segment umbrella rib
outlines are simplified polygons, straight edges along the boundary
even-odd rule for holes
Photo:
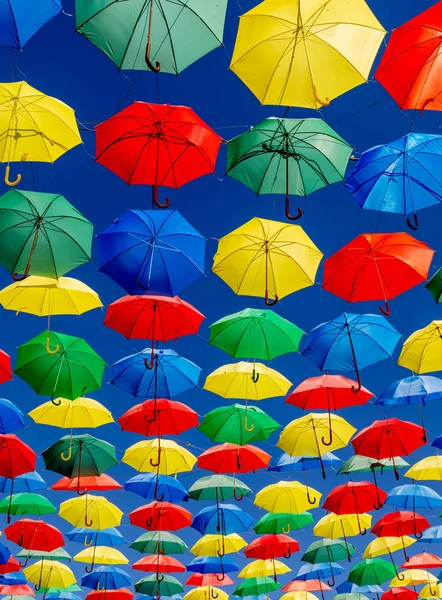
[[[119,69],[122,70],[123,66],[125,60],[137,28],[140,23],[143,16],[146,11],[149,0],[146,0],[145,1],[141,8],[138,16],[135,23],[125,48],[120,62]],[[93,19],[96,15],[105,10],[114,4],[122,0],[113,0],[115,1],[106,6],[102,9],[93,15],[89,20]],[[138,57],[138,54],[134,60],[132,67],[135,68],[135,63]],[[140,51],[141,45],[139,46],[138,52]],[[85,23],[80,26],[84,26],[87,22]],[[152,3],[154,0],[150,0]]]

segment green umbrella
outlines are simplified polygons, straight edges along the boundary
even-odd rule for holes
[[[253,528],[257,534],[279,534],[284,533],[288,534],[292,531],[298,530],[314,522],[313,516],[308,512],[303,512],[299,514],[285,513],[268,513],[262,516],[256,523]]]
[[[237,479],[226,475],[213,475],[200,478],[188,489],[189,498],[196,500],[215,500],[219,502],[223,502],[229,499],[235,498],[237,500],[241,499],[251,493],[251,489],[246,485]]]
[[[312,564],[323,563],[330,563],[348,559],[350,561],[356,549],[352,544],[339,539],[334,539],[324,538],[309,545],[301,560]]]
[[[178,554],[184,554],[188,549],[188,547],[181,538],[174,534],[164,531],[150,531],[138,537],[129,547],[143,554],[158,554],[158,553],[167,555]]]
[[[26,561],[35,559],[36,560],[48,560],[69,561],[73,558],[71,556],[64,548],[60,547],[49,552],[48,551],[36,550],[23,549],[19,551],[15,556],[19,559],[26,559]]]
[[[234,404],[229,406],[221,406],[211,411],[205,416],[198,429],[208,437],[212,442],[224,442],[237,444],[242,446],[254,442],[267,440],[273,432],[280,428],[280,425],[262,410],[256,407],[249,407],[238,404]]]
[[[431,278],[426,285],[426,287],[433,297],[438,304],[442,302],[442,267]]]
[[[37,394],[50,396],[55,404],[54,397],[56,395],[72,400],[85,394],[100,388],[106,363],[95,352],[84,339],[58,333],[46,331],[22,345],[18,349],[17,361],[14,372],[33,388]]]
[[[411,466],[407,462],[400,457],[395,457],[392,459],[384,459],[378,460],[364,456],[354,455],[342,465],[337,474],[365,473],[370,472],[375,473],[390,470],[394,470],[395,465],[397,469],[401,469]]]
[[[224,317],[210,326],[210,335],[209,344],[223,350],[234,358],[269,360],[288,353],[298,352],[299,344],[304,332],[294,324],[270,310],[246,309],[237,313]]]
[[[57,511],[56,507],[45,497],[40,494],[25,492],[24,493],[12,494],[10,497],[4,498],[0,501],[0,513],[17,516],[24,515],[36,515],[55,514]]]
[[[233,595],[242,597],[249,596],[258,596],[262,594],[267,594],[273,591],[275,591],[281,588],[282,584],[274,581],[274,578],[270,577],[259,577],[255,578],[248,578],[241,582],[235,590],[234,589]]]
[[[88,476],[99,476],[111,467],[118,464],[116,456],[115,447],[109,443],[88,434],[81,435],[69,435],[63,437],[47,449],[42,454],[46,468],[69,478],[78,478],[78,486],[77,493],[81,495],[86,492],[80,492],[80,478]]]
[[[176,594],[178,594],[184,591],[183,585],[174,577],[169,575],[159,574],[157,573],[143,578],[134,584],[136,592],[150,596],[160,598],[158,597],[165,596],[170,597]]]
[[[368,585],[382,585],[385,581],[390,580],[396,576],[396,570],[394,566],[385,560],[380,558],[375,558],[371,559],[367,559],[360,562],[351,569],[348,576],[348,581],[361,587]]]
[[[0,262],[11,273],[15,275],[14,279],[22,279],[29,274],[58,278],[78,266],[91,260],[91,249],[93,234],[93,225],[61,195],[11,190],[0,197]]]
[[[142,2],[106,0],[102,0],[98,3],[87,0],[75,0],[76,31],[88,39],[113,61],[120,70],[150,70],[177,74],[212,50],[222,45],[227,0],[218,0],[214,2],[207,2],[183,0],[143,0]]]
[[[363,594],[359,593],[342,593],[334,596],[333,596],[331,600],[369,600],[369,598]]]
[[[257,194],[286,194],[286,216],[290,219],[298,219],[303,213],[299,208],[297,217],[290,216],[289,194],[305,196],[326,186],[343,180],[352,149],[342,138],[321,119],[312,118],[306,119],[286,119],[271,117],[254,126],[248,131],[227,142],[227,175],[236,179],[251,189]]]

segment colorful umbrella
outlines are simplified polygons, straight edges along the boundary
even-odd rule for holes
[[[80,527],[82,528],[75,528],[65,534],[70,541],[80,543],[84,545],[89,546],[93,544],[98,545],[103,545],[112,547],[125,544],[126,542],[122,535],[117,529],[113,527],[100,531],[95,531],[88,528]]]
[[[309,512],[302,512],[298,514],[284,513],[267,513],[257,521],[253,527],[256,533],[261,534],[280,534],[285,532],[289,533],[293,530],[297,530],[314,523],[314,520],[312,516]]]
[[[82,527],[93,528],[99,531],[112,527],[119,526],[123,515],[121,510],[104,497],[86,494],[82,497],[66,500],[60,504],[59,516],[67,521],[75,527],[81,526]]]
[[[410,469],[404,475],[415,480],[427,480],[442,481],[442,457],[438,454],[438,455],[426,457],[410,467]]]
[[[87,600],[133,600],[135,595],[130,591],[126,588],[120,588],[116,590],[98,590],[90,592],[86,595]]]
[[[196,556],[211,556],[221,558],[228,554],[237,553],[248,544],[242,539],[242,537],[235,533],[226,535],[212,534],[206,534],[199,539],[192,547],[190,551],[192,553]]]
[[[333,99],[368,80],[372,64],[385,35],[385,31],[364,0],[359,0],[348,10],[337,0],[322,0],[314,5],[305,5],[287,0],[266,0],[242,15],[230,68],[251,90],[261,103],[286,106],[297,106],[316,109],[328,104]],[[365,52],[360,52],[362,46]]]
[[[75,576],[70,568],[63,564],[57,561],[53,561],[47,564],[43,561],[39,561],[23,570],[23,573],[30,582],[34,583],[37,590],[41,587],[56,587],[65,588],[76,582]]]
[[[146,553],[166,555],[177,554],[185,554],[188,548],[181,538],[171,533],[164,531],[153,531],[145,533],[136,539],[129,547],[141,553]]]
[[[372,531],[373,534],[379,537],[384,537],[388,536],[401,537],[405,535],[414,535],[417,539],[421,533],[430,527],[430,524],[426,518],[414,512],[406,511],[395,511],[395,512],[387,514],[383,517],[373,526]]]
[[[232,585],[234,585],[234,581],[226,574],[222,575],[220,582],[219,579],[219,575],[214,573],[194,573],[185,581],[185,585],[188,585],[200,587],[215,586],[222,587]]]
[[[229,596],[218,587],[214,587],[209,585],[207,586],[199,587],[190,591],[184,596],[183,600],[214,600],[215,598],[218,600],[228,600]]]
[[[219,504],[214,507],[207,507],[203,509],[193,517],[191,526],[202,534],[220,534],[227,535],[231,533],[237,533],[241,531],[247,531],[254,520],[251,516],[236,506],[231,504]]]
[[[280,583],[275,582],[273,578],[269,577],[255,577],[251,578],[247,578],[237,586],[233,593],[233,595],[241,597],[252,596],[258,596],[261,594],[266,594],[279,589],[282,587]]]
[[[244,553],[247,558],[260,559],[265,560],[283,557],[289,559],[293,553],[299,552],[299,543],[289,536],[281,534],[268,534],[257,538],[254,540],[245,548]]]
[[[48,552],[64,546],[65,542],[62,534],[57,528],[42,521],[37,521],[25,518],[10,525],[3,530],[7,539],[17,544],[25,549],[36,550],[42,550]]]
[[[207,557],[201,556],[193,559],[186,567],[188,571],[203,574],[219,574],[223,572],[226,573],[231,573],[239,571],[239,567],[232,559],[227,556],[221,557],[216,556],[214,557]]]
[[[396,487],[389,491],[389,493],[384,503],[400,508],[413,510],[417,509],[430,509],[437,508],[442,506],[442,497],[435,491],[429,487],[415,484],[410,485],[404,485]]]
[[[350,561],[356,550],[353,545],[341,540],[335,540],[324,538],[324,539],[311,543],[303,555],[301,560],[312,564],[329,562],[330,563],[345,560]]]
[[[14,478],[0,477],[0,493],[7,493],[14,492],[18,493],[25,492],[33,492],[47,488],[46,482],[43,479],[36,471],[32,472],[28,472]]]
[[[22,49],[29,39],[42,28],[45,24],[62,11],[61,1],[57,0],[44,0],[36,6],[33,6],[33,10],[29,11],[30,6],[26,3],[22,4],[10,4],[8,0],[1,1],[0,6],[1,21],[0,32],[0,46],[8,48],[18,49]]]
[[[421,374],[433,371],[441,370],[440,351],[442,347],[442,321],[434,320],[429,325],[422,329],[416,331],[408,337],[404,344],[397,364],[411,370],[415,373]]]
[[[397,551],[402,550],[404,551],[404,555],[406,555],[405,549],[414,544],[417,540],[408,536],[387,536],[373,539],[366,547],[362,557],[365,558],[374,558],[388,554],[393,562],[392,554]]]
[[[179,481],[173,477],[151,473],[142,473],[133,477],[124,483],[124,489],[132,492],[144,498],[149,498],[153,499],[157,496],[168,502],[182,502],[187,501],[189,497],[187,491]]]
[[[59,398],[55,401],[60,403],[56,406],[50,401],[40,405],[28,413],[35,423],[45,425],[62,428],[72,429],[81,428],[96,428],[106,424],[114,422],[112,415],[104,405],[92,399],[86,398],[76,398],[74,401],[63,398]]]
[[[338,539],[342,537],[347,544],[347,537],[351,537],[366,534],[371,525],[371,515],[367,514],[355,514],[337,515],[333,513],[329,513],[317,522],[313,530],[313,535],[320,537],[324,537],[332,539]]]
[[[386,500],[387,494],[372,483],[363,481],[361,482],[350,482],[346,484],[335,487],[328,495],[323,505],[323,509],[336,514],[360,514],[369,512],[373,510],[378,510],[382,507]]]
[[[138,442],[127,449],[122,459],[123,462],[142,472],[152,472],[164,475],[174,475],[181,472],[187,472],[192,470],[197,460],[188,450],[180,446],[171,440],[162,439],[158,438],[158,440],[149,440]]]
[[[231,477],[223,474],[224,475],[214,475],[203,477],[194,482],[188,490],[189,498],[200,501],[209,500],[215,500],[223,502],[233,498],[240,500],[251,492],[250,488],[235,477]]]
[[[23,492],[25,493],[12,494],[7,498],[2,499],[0,502],[0,513],[7,514],[7,522],[9,523],[11,519],[11,515],[17,516],[26,515],[36,515],[55,514],[57,511],[56,507],[44,496],[39,494]]]
[[[119,418],[118,421],[122,430],[141,434],[147,436],[178,435],[183,432],[198,426],[198,414],[185,404],[163,398],[148,400],[140,404],[134,405]]]
[[[109,548],[105,546],[94,546],[95,547],[85,549],[75,555],[73,560],[83,563],[88,563],[90,566],[86,568],[86,572],[91,573],[95,564],[113,565],[118,564],[128,564],[129,560],[118,550],[114,548]]]
[[[396,576],[396,571],[393,565],[383,559],[377,558],[372,559],[365,559],[353,567],[348,574],[348,581],[356,584],[360,586],[374,584],[379,585]]]
[[[256,577],[265,577],[281,575],[291,572],[291,569],[282,562],[277,560],[269,559],[267,560],[256,560],[246,565],[238,575],[238,578],[248,579]]]
[[[131,524],[150,530],[165,531],[175,531],[192,525],[192,516],[190,512],[180,506],[165,501],[157,502],[155,501],[149,504],[139,507],[132,511],[128,514]]]
[[[416,568],[423,569],[429,569],[438,568],[442,567],[442,559],[434,554],[424,552],[414,556],[409,558],[409,559],[405,564],[401,565],[401,568],[405,568],[412,569]]]
[[[435,252],[424,242],[419,241],[406,233],[395,233],[385,234],[375,233],[360,235],[346,245],[337,252],[325,260],[324,267],[323,289],[327,290],[349,302],[358,302],[376,300],[381,300],[385,301],[385,307],[381,305],[380,310],[386,317],[391,313],[388,301],[426,280]]]
[[[123,570],[113,566],[106,565],[97,567],[92,573],[86,575],[81,578],[81,585],[92,589],[101,590],[113,590],[125,587],[131,585],[131,577]]]
[[[166,573],[179,572],[186,572],[186,567],[181,562],[174,558],[158,554],[156,555],[144,557],[132,564],[132,569],[148,572]]]
[[[256,495],[254,504],[267,511],[273,513],[281,513],[300,514],[306,510],[318,507],[322,494],[316,490],[308,487],[296,481],[278,481],[277,483],[266,486]],[[283,533],[289,533],[289,531],[283,531]]]
[[[335,576],[342,574],[344,571],[344,567],[343,567],[337,563],[330,562],[332,563],[327,563],[309,564],[301,566],[296,575],[297,579],[304,579],[306,580],[311,578],[316,579],[316,578],[323,579],[331,577],[333,579],[327,583],[330,585],[335,585]]]
[[[98,476],[83,476],[70,478],[68,477],[63,477],[52,485],[51,489],[55,491],[75,491],[81,495],[82,492],[98,490],[104,491],[109,490],[119,490],[123,488],[116,480],[102,472],[102,474]]]
[[[442,537],[442,526],[434,526],[427,529],[423,532],[422,537],[420,537],[418,541],[425,543],[437,543],[441,541]]]
[[[297,216],[291,216],[289,194],[305,196],[326,186],[343,180],[352,149],[338,134],[321,119],[292,119],[271,117],[254,126],[248,131],[227,142],[227,174],[244,184],[258,194],[285,194],[286,199],[285,214],[288,219],[295,220],[302,216],[302,209],[298,208]]]
[[[190,284],[204,275],[205,239],[176,211],[164,211],[128,210],[102,233],[98,236],[99,270],[107,275],[132,295],[139,294],[152,294],[175,295]]]
[[[0,397],[0,434],[8,434],[25,426],[24,421],[24,415],[18,407],[10,401]]]
[[[162,575],[160,580],[155,573],[154,575],[150,575],[143,578],[134,584],[135,589],[138,593],[153,597],[159,597],[164,596],[169,597],[184,591],[183,590],[183,586],[177,579],[169,575]]]
[[[32,449],[13,434],[0,434],[0,476],[11,479],[34,470],[36,462],[36,454]]]
[[[291,456],[284,452],[279,459],[276,465],[270,465],[268,469],[270,471],[283,472],[296,472],[301,471],[305,473],[311,470],[315,470],[321,468],[321,462],[318,457],[310,456]],[[340,463],[342,460],[332,453],[327,453],[321,456],[324,467],[333,467],[336,463]]]
[[[197,463],[199,468],[206,469],[218,474],[223,473],[245,473],[262,469],[268,467],[271,456],[259,448],[251,445],[239,446],[235,444],[225,443],[221,445],[214,446],[203,452],[199,455]]]

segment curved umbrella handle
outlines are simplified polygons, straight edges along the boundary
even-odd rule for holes
[[[25,561],[24,563],[19,562],[21,568],[22,568],[26,567],[29,561],[29,556],[28,556]]]
[[[352,385],[352,389],[351,387],[353,393],[357,393],[361,390],[362,386],[360,374],[358,369],[356,372],[357,376],[357,380],[358,386],[356,387]]]
[[[23,281],[28,276],[29,268],[27,273],[25,269],[25,271],[22,275],[15,273],[13,275],[13,280],[17,282],[19,281]]]
[[[307,493],[307,499],[310,505],[313,505],[317,503],[317,498],[315,498],[311,499],[309,490]]]
[[[290,559],[291,555],[291,551],[289,548],[287,551],[287,555],[284,551],[283,555],[285,557],[283,558]]]
[[[223,548],[222,552],[220,548],[218,548],[217,551],[217,555],[221,558],[225,556],[225,549]]]
[[[157,462],[154,462],[152,457],[151,459],[150,457],[150,465],[155,468],[155,467],[159,467],[161,460],[160,453],[158,453],[158,455]]]
[[[244,495],[242,494],[239,496],[237,496],[236,489],[235,487],[233,491],[234,499],[239,502],[243,500],[244,499]]]
[[[216,600],[218,598],[219,594],[214,592],[213,587],[211,590],[211,598],[214,600]]]
[[[265,293],[265,304],[270,307],[275,305],[278,303],[279,299],[279,298],[276,294],[273,301],[269,300],[268,290],[266,290]]]
[[[146,358],[144,360],[144,365],[147,370],[151,370],[153,369],[155,365],[154,360],[154,356],[152,356],[150,360]]]
[[[164,580],[164,575],[158,572],[156,574],[156,581],[160,583],[161,582]]]
[[[414,532],[414,536],[416,540],[420,540],[423,536],[423,533],[420,533]]]
[[[51,403],[56,406],[60,406],[62,402],[61,400],[57,401],[52,397],[51,398]]]
[[[154,206],[156,206],[161,209],[169,208],[170,204],[170,199],[166,198],[164,203],[161,203],[158,199],[158,186],[153,184],[152,189],[152,199]],[[156,64],[159,65],[159,63]]]
[[[78,496],[83,496],[88,493],[86,488],[82,490],[81,489],[79,486],[79,482],[78,481],[76,492]]]
[[[146,520],[146,528],[148,529],[152,526],[153,520],[153,516],[151,516],[147,519]]]
[[[85,568],[86,573],[90,574],[91,573],[92,573],[94,568],[94,564],[92,562],[90,566],[91,567],[87,566]]]
[[[325,437],[322,437],[321,440],[323,445],[326,446],[330,446],[333,442],[333,431],[330,427],[329,432],[329,439],[325,441]]]
[[[62,460],[66,462],[71,460],[72,456],[72,443],[70,443],[67,456],[64,452],[59,453]]]
[[[314,97],[317,103],[324,107],[330,105],[330,99],[326,97],[324,101],[319,98],[317,94],[316,86],[313,83],[313,91]]]
[[[238,471],[241,471],[242,467],[242,466],[241,462],[240,457],[238,452],[236,459],[236,464]]]
[[[52,350],[50,347],[50,338],[49,335],[46,339],[46,341],[45,348],[47,353],[53,355],[58,353],[60,349],[60,348],[59,344],[56,345],[55,350]]]
[[[35,591],[39,591],[41,587],[41,583],[35,583],[34,585],[34,589]]]
[[[219,582],[223,582],[225,578],[225,576],[224,571],[221,575],[221,579],[220,576],[220,574],[216,574],[217,579]]]
[[[406,217],[406,221],[409,228],[415,231],[418,230],[419,226],[419,224],[417,214],[415,211],[413,214],[413,219],[414,223],[412,223],[410,218],[408,217]]]
[[[335,577],[333,571],[332,573],[332,579],[331,583],[330,581],[327,582],[330,587],[333,587],[335,584]]]
[[[259,380],[260,374],[256,372],[255,367],[252,372],[252,376],[251,378],[253,383],[257,383]]]
[[[93,520],[89,520],[87,514],[85,514],[84,523],[87,528],[92,527],[93,523]]]
[[[106,586],[101,587],[99,582],[98,580],[96,590],[99,591],[104,591],[105,587]]]
[[[18,174],[15,180],[13,181],[12,182],[9,178],[10,174],[10,167],[8,164],[5,169],[5,173],[4,180],[5,184],[10,187],[14,187],[20,183],[22,178],[21,174]]]
[[[404,577],[403,573],[398,572],[397,574],[397,578],[399,581],[403,581],[405,579],[405,575]],[[406,560],[408,561],[408,556]]]
[[[430,583],[429,585],[429,590],[432,597],[436,597],[437,593],[437,591],[434,591],[434,594],[433,592],[433,590]]]
[[[298,207],[296,215],[291,215],[290,212],[290,201],[288,197],[286,197],[285,214],[285,215],[288,220],[295,221],[301,218],[303,214],[303,210],[299,207]]]
[[[156,408],[156,398],[154,401],[154,406],[153,415],[154,415],[152,419],[147,418],[147,415],[144,415],[144,418],[145,422],[150,423],[152,423],[156,421],[159,413]]]
[[[93,544],[93,540],[92,539],[89,543],[88,539],[88,535],[86,533],[84,540],[83,545],[87,547],[91,546]]]
[[[291,530],[291,528],[290,523],[289,522],[287,526],[287,530],[283,527],[281,527],[283,533],[287,535],[290,534]]]
[[[375,509],[376,511],[381,509],[383,505],[382,504],[379,499],[379,497],[377,501],[377,502],[373,504],[374,511]]]
[[[255,426],[253,423],[249,428],[247,421],[247,415],[245,415],[244,420],[244,429],[249,432],[253,432],[255,428]]]
[[[383,305],[379,305],[379,308],[383,315],[386,316],[390,316],[391,312],[391,310],[388,301],[385,301],[385,308]]]

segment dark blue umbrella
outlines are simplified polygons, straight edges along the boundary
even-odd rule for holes
[[[442,497],[434,490],[427,486],[415,484],[408,484],[396,487],[390,490],[384,504],[389,504],[402,509],[415,511],[418,509],[425,509],[440,508],[442,505]]]
[[[285,452],[279,459],[276,465],[267,467],[269,471],[284,472],[292,472],[314,470],[321,468],[321,461],[316,457],[310,457],[296,456],[292,457]],[[324,467],[331,467],[342,462],[341,459],[336,456],[332,453],[327,453],[321,456]]]
[[[300,352],[321,370],[326,371],[332,370],[341,371],[351,370],[356,372],[359,387],[352,389],[357,393],[361,388],[360,370],[378,362],[391,357],[398,343],[402,336],[383,316],[371,314],[360,314],[342,313],[341,315],[325,323],[319,325],[302,338],[300,346]]]
[[[417,211],[442,202],[442,184],[436,175],[442,168],[442,136],[411,133],[389,144],[373,147],[362,154],[359,161],[345,184],[361,208],[405,215],[413,215],[413,221],[407,217],[407,222],[412,229],[418,229]]]
[[[10,48],[21,49],[30,38],[43,26],[52,18],[62,11],[61,0],[22,0],[18,2],[9,0],[0,0],[0,46]]]
[[[125,357],[112,366],[112,384],[128,392],[136,397],[151,398],[173,398],[181,392],[197,386],[201,370],[197,365],[180,356],[172,350],[155,350],[154,367],[150,370],[147,366],[151,359],[151,347],[138,353]]]
[[[324,563],[310,564],[302,565],[298,571],[296,575],[295,579],[300,580],[321,579],[321,580],[339,575],[344,572],[345,568],[335,562],[328,563]]]
[[[8,548],[4,545],[0,543],[0,565],[4,565],[8,563],[9,558],[11,557],[11,553]],[[11,575],[24,575],[21,573],[14,573]],[[26,582],[26,577],[25,580]]]
[[[189,499],[187,492],[182,484],[174,477],[162,475],[157,475],[153,473],[142,473],[133,477],[124,483],[124,489],[132,492],[145,498],[153,498],[163,496],[162,500],[169,502],[185,502]],[[158,485],[157,483],[158,476]]]
[[[431,445],[436,448],[441,449],[442,449],[442,434],[435,439]]]
[[[0,477],[0,493],[14,493],[33,492],[48,488],[46,483],[39,473],[34,471],[19,476],[13,479],[11,479],[4,477]]]
[[[84,575],[81,579],[81,585],[95,590],[98,589],[113,590],[129,586],[131,585],[131,578],[125,571],[119,568],[108,565],[95,568],[90,574]]]
[[[7,399],[0,398],[0,434],[7,434],[24,427],[24,416],[20,409]]]
[[[122,545],[126,544],[126,541],[117,528],[113,527],[99,531],[87,528],[74,528],[65,535],[71,541],[80,543],[84,545],[107,546],[113,547],[118,545]]]
[[[206,574],[232,573],[233,572],[239,571],[239,567],[232,559],[227,556],[221,558],[217,557],[205,557],[203,556],[194,558],[191,562],[187,564],[186,569],[191,572]]]
[[[152,211],[140,210],[128,210],[98,237],[99,269],[132,295],[149,293],[174,296],[190,284],[204,275],[205,251],[206,240],[175,210]]]
[[[194,517],[191,526],[202,534],[218,534],[227,535],[241,531],[246,531],[255,520],[241,509],[232,504],[217,504],[219,505],[204,508]]]

